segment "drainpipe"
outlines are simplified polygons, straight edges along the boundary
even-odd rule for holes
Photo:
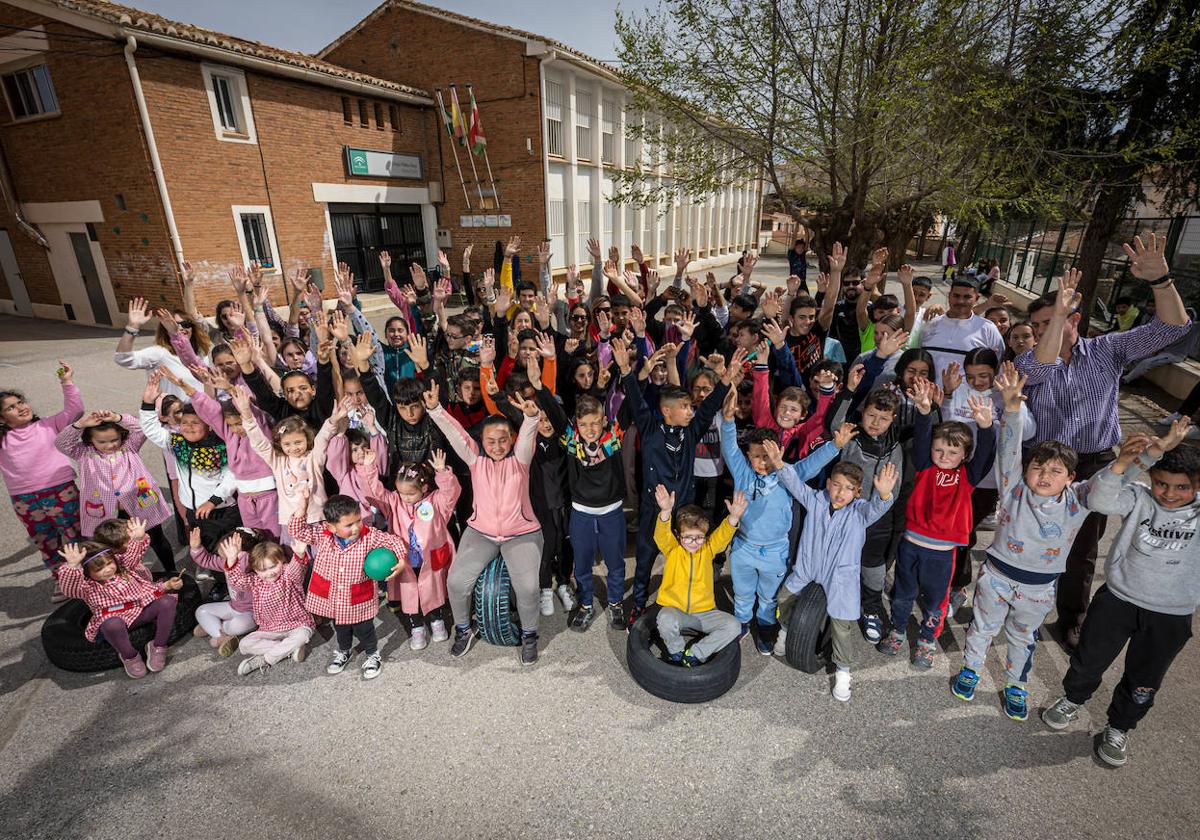
[[[3,199],[9,211],[14,217],[20,230],[35,242],[49,251],[50,246],[44,235],[24,218],[19,200],[12,185],[7,159],[2,147],[0,147],[0,190],[3,194]]]
[[[137,49],[137,42],[133,35],[127,35],[124,52],[143,129],[146,137],[151,164],[160,198],[166,215],[166,221],[177,265],[181,270],[184,259],[182,247],[157,147],[148,109],[140,81],[140,76],[134,58],[134,53]]]

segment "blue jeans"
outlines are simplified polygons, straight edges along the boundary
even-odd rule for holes
[[[920,604],[923,616],[919,634],[920,641],[933,642],[942,616],[941,606],[948,590],[953,570],[954,547],[939,550],[917,545],[903,538],[898,545],[894,592],[892,600],[892,628],[903,637],[915,601],[920,594]]]
[[[734,615],[742,625],[750,622],[751,616],[756,616],[760,627],[776,623],[777,594],[787,572],[789,543],[785,540],[767,545],[757,545],[735,539],[730,554],[729,570],[733,585],[734,599]],[[754,607],[756,595],[758,602],[757,612]]]
[[[570,539],[574,552],[574,573],[578,591],[578,599],[581,606],[591,606],[594,598],[593,567],[597,553],[603,558],[607,569],[607,599],[610,604],[620,604],[624,595],[626,522],[622,509],[618,508],[605,514],[595,515],[572,509],[570,513],[569,529]]]

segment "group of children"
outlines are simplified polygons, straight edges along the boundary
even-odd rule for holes
[[[833,698],[848,702],[859,635],[890,657],[905,649],[914,601],[921,610],[910,661],[931,669],[944,623],[967,598],[976,530],[994,511],[997,530],[976,581],[962,667],[951,685],[955,697],[973,699],[994,635],[1006,632],[1004,711],[1016,721],[1028,718],[1027,680],[1034,648],[1075,534],[1090,511],[1126,516],[1058,700],[1042,714],[1052,729],[1068,727],[1126,641],[1132,639],[1125,677],[1114,695],[1100,757],[1123,764],[1126,734],[1149,709],[1170,661],[1187,640],[1200,586],[1195,537],[1200,456],[1180,444],[1189,426],[1181,420],[1160,438],[1130,436],[1113,464],[1085,483],[1075,483],[1076,453],[1054,440],[1022,448],[1034,432],[1015,367],[990,348],[974,349],[941,371],[910,336],[917,324],[890,294],[876,298],[878,313],[855,298],[849,317],[869,319],[853,365],[832,361],[826,328],[838,318],[823,274],[814,300],[790,277],[786,291],[763,289],[748,257],[727,287],[686,276],[690,253],[677,254],[675,279],[667,288],[635,249],[633,271],[593,241],[590,292],[572,265],[563,279],[552,276],[547,244],[538,247],[538,282],[521,280],[520,240],[514,237],[495,266],[472,278],[469,248],[457,279],[443,253],[432,278],[416,265],[402,286],[383,265],[399,313],[379,336],[358,310],[351,273],[342,266],[331,312],[302,273],[289,277],[289,318],[273,311],[261,271],[238,272],[212,323],[196,312],[189,268],[182,311],[159,310],[156,346],[133,351],[133,341],[151,318],[143,300],[132,301],[117,361],[150,369],[138,416],[84,408],[69,365],[60,362],[64,409],[39,419],[20,393],[0,391],[0,467],[17,511],[55,578],[55,597],[81,597],[93,610],[85,635],[111,644],[134,679],[165,667],[179,577],[153,579],[141,558],[152,547],[165,573],[176,571],[168,526],[214,583],[195,630],[223,657],[241,648],[243,675],[304,658],[317,621],[332,623],[336,642],[326,672],[342,673],[360,646],[362,678],[374,679],[383,665],[374,624],[381,596],[401,620],[413,651],[451,638],[450,655],[463,656],[479,638],[471,603],[477,577],[499,555],[508,570],[521,623],[520,663],[538,660],[538,619],[562,604],[571,631],[586,632],[597,616],[598,583],[609,626],[621,631],[641,617],[652,595],[655,560],[664,557],[656,623],[670,662],[698,668],[726,645],[748,637],[763,655],[783,655],[793,600],[813,581],[825,590],[832,637]],[[1004,323],[1009,359],[1032,346],[1032,333],[999,304],[986,317]],[[380,547],[399,558],[385,585],[367,577],[363,560]],[[161,448],[170,487],[161,487],[142,460],[147,439]],[[902,269],[906,308],[925,307],[929,285]],[[716,582],[727,564],[733,613],[717,608]],[[625,593],[627,529],[637,533],[631,597]],[[157,628],[143,655],[129,644],[129,626]],[[446,315],[453,278],[468,298],[463,314]],[[860,295],[881,290],[886,271],[875,265]],[[840,278],[845,253],[837,249],[830,270]]]

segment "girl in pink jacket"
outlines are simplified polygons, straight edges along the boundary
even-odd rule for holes
[[[447,576],[456,551],[447,527],[461,491],[459,482],[447,465],[445,452],[434,449],[430,464],[402,463],[397,470],[394,493],[384,488],[375,465],[375,452],[368,450],[356,471],[367,497],[387,518],[390,532],[408,543],[408,555],[400,573],[388,581],[388,601],[397,601],[410,629],[410,648],[417,652],[428,645],[426,621],[435,643],[449,639],[442,609],[447,600]]]

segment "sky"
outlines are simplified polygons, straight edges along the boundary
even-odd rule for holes
[[[258,41],[273,46],[311,53],[317,52],[376,8],[383,0],[217,0],[126,0],[127,4],[179,21],[195,24],[231,35]],[[650,0],[557,0],[426,0],[432,5],[485,20],[519,28],[555,39],[601,60],[613,60],[617,56],[613,24],[617,6],[626,12],[641,11],[655,4]],[[437,60],[431,44],[430,60]]]

